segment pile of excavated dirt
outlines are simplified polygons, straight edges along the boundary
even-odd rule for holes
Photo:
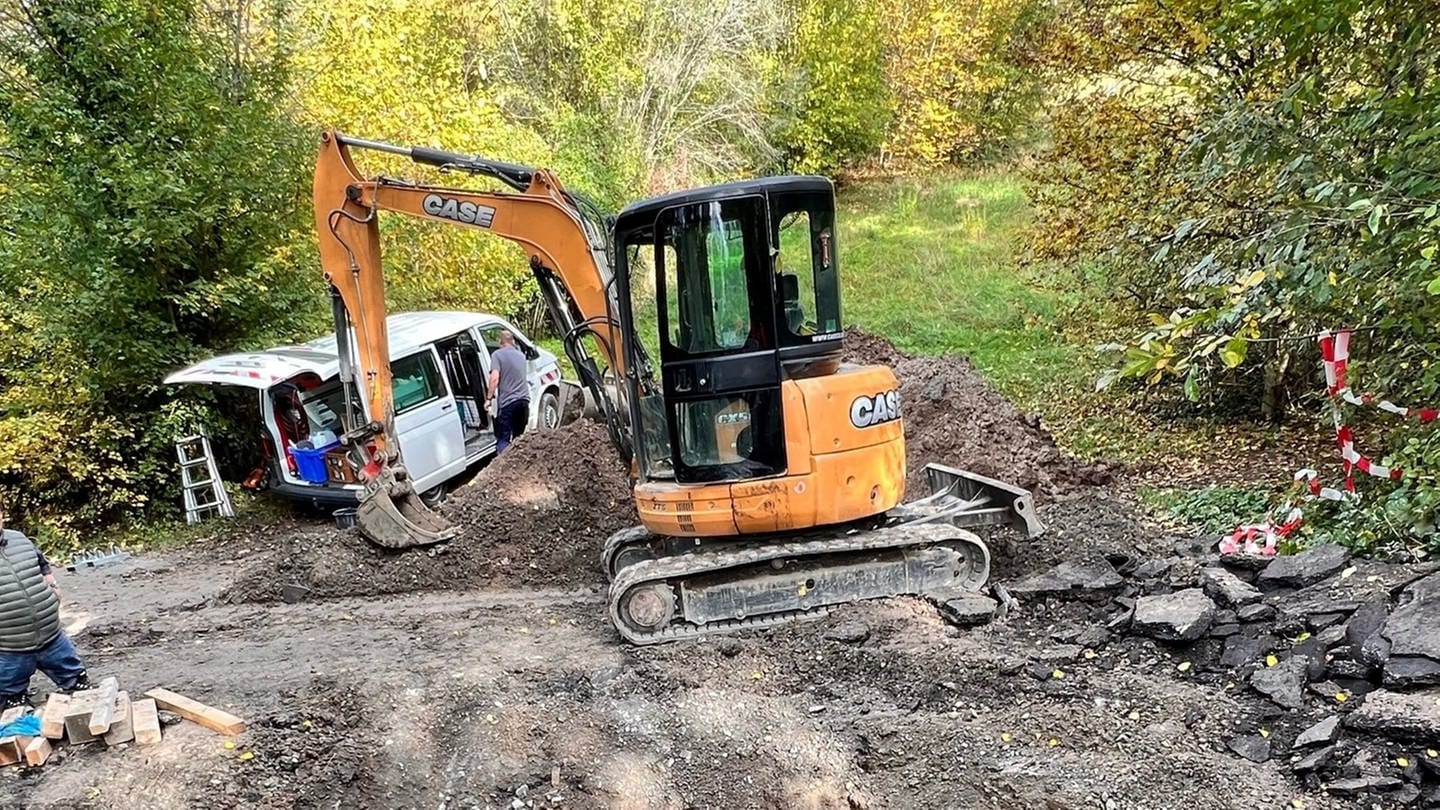
[[[223,598],[230,602],[261,602],[292,598],[356,596],[471,587],[482,584],[498,588],[572,588],[604,585],[598,558],[605,539],[615,531],[638,524],[628,478],[615,456],[602,425],[583,419],[560,430],[527,434],[442,505],[440,512],[462,530],[455,540],[418,551],[391,552],[374,547],[354,532],[303,523],[262,538],[247,538],[268,551],[253,555]],[[1063,454],[1036,415],[1022,413],[962,356],[910,357],[882,338],[852,329],[847,335],[847,360],[891,365],[900,380],[907,446],[908,490],[913,498],[927,491],[923,470],[928,461],[951,465],[1029,489],[1041,502],[1109,481],[1108,469],[1082,463]]]
[[[526,434],[440,507],[440,513],[462,530],[454,540],[421,550],[389,551],[375,547],[354,532],[318,527],[278,535],[276,547],[239,576],[224,598],[231,603],[280,600],[287,585],[301,586],[306,597],[355,596],[468,587],[484,583],[494,587],[582,587],[605,583],[598,557],[608,535],[638,523],[627,477],[613,452],[603,427],[585,419],[556,431]]]
[[[885,339],[853,328],[846,333],[846,361],[890,365],[899,379],[907,452],[907,492],[914,498],[928,491],[924,475],[925,464],[933,462],[952,466],[1026,488],[1041,499],[1051,499],[1083,487],[1110,484],[1113,475],[1107,467],[1083,463],[1062,453],[1037,414],[1023,413],[963,356],[917,357],[906,355]]]

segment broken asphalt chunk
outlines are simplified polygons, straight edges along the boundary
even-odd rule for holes
[[[1294,742],[1294,748],[1303,748],[1332,742],[1338,737],[1341,719],[1339,715],[1330,717],[1315,724],[1301,733]]]
[[[1152,559],[1137,566],[1133,574],[1134,578],[1142,580],[1155,579],[1165,575],[1175,563],[1180,559],[1176,557],[1162,559]]]
[[[996,616],[997,602],[981,593],[968,593],[961,596],[938,603],[939,614],[946,620],[960,627],[971,627],[986,624]]]
[[[1307,658],[1299,657],[1289,657],[1274,666],[1259,669],[1252,674],[1250,680],[1250,685],[1280,706],[1287,709],[1297,709],[1303,705],[1303,691],[1306,679]]]
[[[1294,763],[1291,769],[1298,773],[1305,773],[1326,768],[1336,759],[1340,747],[1336,745],[1330,745],[1313,752]]]
[[[1256,662],[1269,648],[1265,641],[1257,637],[1242,635],[1236,635],[1226,638],[1224,650],[1220,659],[1220,665],[1225,668],[1236,669]],[[1268,639],[1272,644],[1274,639]]]
[[[1363,662],[1362,649],[1365,642],[1381,629],[1389,614],[1389,599],[1387,594],[1376,594],[1362,604],[1354,613],[1345,627],[1345,639],[1349,646],[1348,652],[1350,659],[1356,662]]]
[[[1440,683],[1440,662],[1428,657],[1396,655],[1392,653],[1384,663],[1382,681],[1385,686],[1401,688],[1435,684]]]
[[[1382,689],[1369,694],[1360,708],[1349,715],[1346,722],[1349,727],[1398,740],[1414,740],[1425,744],[1440,740],[1440,689],[1433,688],[1416,692],[1402,693]]]
[[[1010,592],[1022,598],[1034,598],[1072,594],[1077,595],[1104,594],[1117,590],[1123,585],[1124,579],[1103,556],[1095,555],[1063,562],[1046,572],[1032,575],[1009,585]]]
[[[1350,550],[1335,544],[1324,544],[1293,555],[1277,557],[1257,576],[1257,584],[1263,587],[1281,587],[1302,588],[1319,582],[1339,572],[1350,559]]]
[[[1192,588],[1169,594],[1141,597],[1136,604],[1133,621],[1136,632],[1165,641],[1193,641],[1204,635],[1209,630],[1215,614],[1215,605],[1199,588]]]
[[[1253,586],[1241,580],[1232,573],[1220,567],[1209,567],[1201,570],[1200,577],[1205,593],[1220,604],[1236,608],[1255,603],[1263,599],[1261,592]]]
[[[1249,622],[1267,620],[1273,618],[1276,612],[1272,605],[1264,604],[1251,604],[1237,610],[1237,617],[1240,621]]]
[[[1270,758],[1271,748],[1269,740],[1258,735],[1243,735],[1229,739],[1226,744],[1229,749],[1240,756],[1252,762],[1260,763],[1266,761]]]
[[[1396,606],[1380,628],[1379,633],[1389,644],[1388,656],[1384,662],[1384,683],[1388,686],[1413,686],[1440,683],[1440,612],[1440,573],[1435,573],[1411,584],[1399,596]],[[1366,641],[1378,651],[1384,648],[1371,637]]]

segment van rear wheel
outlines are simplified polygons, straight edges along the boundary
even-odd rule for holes
[[[446,488],[442,485],[438,485],[419,494],[419,498],[424,505],[430,508],[434,508],[438,506],[445,500],[447,493]]]
[[[561,416],[561,409],[558,395],[552,390],[543,393],[539,401],[538,427],[542,430],[552,430],[560,426]]]

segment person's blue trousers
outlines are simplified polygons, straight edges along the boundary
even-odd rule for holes
[[[0,698],[26,693],[30,679],[38,668],[61,689],[66,690],[73,688],[85,669],[72,642],[62,631],[55,639],[41,649],[28,652],[0,652]]]

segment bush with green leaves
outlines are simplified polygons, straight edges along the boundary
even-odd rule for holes
[[[165,414],[164,374],[203,352],[218,352],[299,335],[319,324],[322,311],[303,232],[308,218],[305,184],[311,137],[287,107],[286,41],[247,36],[246,20],[213,15],[199,2],[146,3],[133,0],[66,0],[52,3],[10,5],[0,21],[0,218],[6,237],[0,240],[0,388],[0,495],[21,518],[72,537],[81,526],[139,515],[174,486],[167,460],[177,428]]]
[[[1306,414],[1326,418],[1314,338],[1282,339],[1345,326],[1375,326],[1355,339],[1361,386],[1401,402],[1430,403],[1440,398],[1440,303],[1435,254],[1440,241],[1440,64],[1440,37],[1431,3],[1412,0],[1374,5],[1353,0],[1279,0],[1265,3],[1143,2],[1069,3],[1060,7],[1061,33],[1052,44],[1053,79],[1064,89],[1055,112],[1053,146],[1035,160],[1030,174],[1036,206],[1035,254],[1069,269],[1068,281],[1135,326],[1115,347],[1123,352],[1112,378],[1137,381],[1223,414],[1279,418],[1298,403]],[[1432,535],[1428,478],[1440,459],[1428,437],[1412,449],[1406,432],[1389,448],[1412,467],[1396,491],[1375,481],[1362,509],[1378,536]],[[1375,440],[1377,458],[1386,455],[1382,438]]]

